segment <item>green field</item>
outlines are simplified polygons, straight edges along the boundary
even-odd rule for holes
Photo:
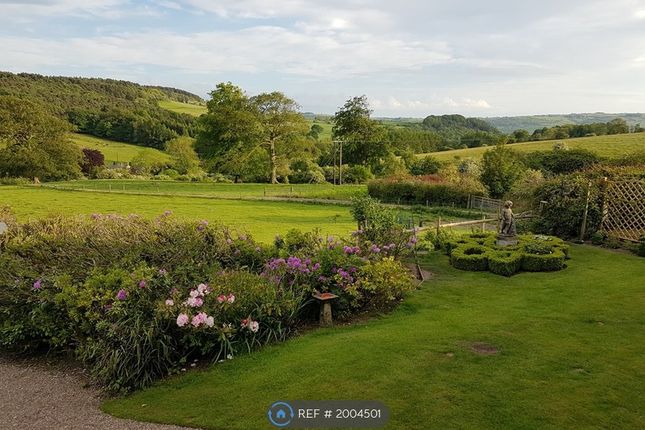
[[[200,196],[237,199],[242,198],[265,198],[276,197],[345,200],[355,196],[366,195],[366,185],[350,185],[336,186],[329,184],[297,184],[289,185],[279,184],[275,185],[267,184],[236,184],[214,183],[199,183],[168,181],[122,180],[78,180],[45,184],[49,187],[71,189],[109,191],[125,193],[170,194],[181,196]]]
[[[199,116],[207,111],[206,106],[202,105],[192,104],[171,100],[163,100],[158,103],[161,108],[169,110],[175,112],[179,113],[183,113],[195,116]]]
[[[569,148],[584,149],[589,150],[603,157],[616,158],[635,151],[645,150],[645,133],[634,133],[630,134],[626,134],[599,136],[557,140],[518,143],[509,145],[514,150],[524,153],[538,151],[551,150],[556,143],[565,143]],[[435,152],[427,154],[418,154],[419,157],[429,155],[431,155],[441,161],[451,161],[457,159],[463,159],[470,158],[477,159],[481,157],[485,151],[490,148],[484,147],[470,148]]]
[[[108,140],[84,134],[72,133],[71,140],[77,145],[82,148],[86,148],[98,150],[103,153],[106,162],[129,162],[142,151],[151,155],[154,159],[162,161],[169,161],[170,157],[165,153],[157,149]]]
[[[391,417],[386,429],[554,429],[577,428],[600,429],[645,429],[643,394],[645,387],[645,286],[635,280],[645,278],[645,265],[635,256],[584,246],[573,246],[568,269],[553,273],[523,273],[507,278],[488,273],[464,272],[449,267],[446,256],[432,253],[422,264],[436,274],[402,304],[393,314],[347,326],[311,331],[288,342],[199,371],[172,378],[130,396],[105,402],[102,409],[120,417],[222,430],[269,429],[265,411],[274,401],[302,399],[378,399],[390,407]]]
[[[207,220],[212,223],[219,222],[249,233],[259,240],[266,242],[272,241],[276,234],[283,234],[294,227],[304,231],[320,228],[323,234],[346,235],[356,227],[347,206],[310,204],[290,202],[247,201],[197,198],[174,196],[139,196],[135,195],[64,191],[41,188],[21,188],[9,186],[0,186],[0,205],[10,205],[20,221],[46,216],[50,214],[65,214],[70,215],[99,213],[136,214],[148,217],[155,217],[170,209],[177,218],[191,220]]]

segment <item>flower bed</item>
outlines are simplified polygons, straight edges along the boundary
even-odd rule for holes
[[[496,243],[496,235],[489,233],[474,233],[458,238],[449,239],[442,242],[444,251],[450,256],[451,263],[454,267],[462,270],[479,271],[486,271],[505,276],[510,276],[522,270],[535,272],[560,270],[566,267],[565,261],[568,257],[568,246],[560,239],[552,236],[532,235],[518,235],[519,243],[515,246],[498,247]]]
[[[245,234],[235,234],[223,226],[174,221],[169,212],[154,220],[146,220],[136,216],[55,217],[20,225],[12,223],[7,233],[0,237],[0,347],[21,352],[43,350],[74,354],[85,364],[96,381],[113,391],[125,391],[145,386],[156,379],[185,369],[196,359],[223,360],[272,342],[284,340],[306,319],[315,316],[313,292],[331,292],[339,296],[334,311],[337,317],[349,317],[359,312],[388,310],[412,289],[411,277],[394,257],[406,247],[402,243],[371,243],[358,234],[349,241],[325,239],[314,233],[292,234],[270,246],[259,244]]]

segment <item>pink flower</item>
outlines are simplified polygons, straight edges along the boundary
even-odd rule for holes
[[[42,284],[40,279],[34,282],[33,287],[34,290],[40,290],[42,288]]]
[[[208,294],[209,290],[209,289],[208,285],[202,283],[198,285],[197,290],[200,294]]]
[[[177,318],[177,322],[176,320],[178,326],[181,327],[185,326],[188,323],[189,319],[188,315],[184,313],[180,313]]]
[[[191,323],[194,327],[198,327],[202,324],[206,323],[208,316],[205,312],[201,312],[196,315],[192,319]]]
[[[199,296],[200,294],[201,293],[197,290],[191,290],[189,294],[191,298],[195,298]]]
[[[227,301],[227,297],[224,295],[222,294],[217,297],[218,304],[219,303],[225,303],[223,302]]]
[[[246,328],[248,325],[249,324],[249,320],[248,319],[245,319],[241,320],[241,328]]]
[[[127,296],[127,292],[124,289],[120,289],[117,294],[116,297],[118,300],[122,301],[126,300]]]
[[[191,307],[199,307],[203,305],[203,299],[200,297],[190,297],[186,300],[185,304]]]
[[[235,299],[236,299],[234,295],[232,293],[227,296],[227,302],[231,304],[234,303]]]
[[[174,306],[174,301],[171,299],[167,299],[165,302],[166,305],[169,306]]]
[[[147,284],[145,280],[141,280],[138,285],[140,289],[141,288],[145,288]]]
[[[162,268],[161,270],[160,268],[158,272],[160,276],[166,276],[168,274],[167,270]]]

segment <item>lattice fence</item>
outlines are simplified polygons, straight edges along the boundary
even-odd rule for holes
[[[605,207],[602,227],[604,231],[613,236],[623,239],[633,241],[638,241],[641,236],[645,235],[645,180],[637,180],[622,180],[611,182],[608,185],[605,197]]]

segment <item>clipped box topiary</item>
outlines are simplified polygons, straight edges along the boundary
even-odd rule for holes
[[[476,245],[469,245],[465,246],[459,246],[451,251],[451,264],[456,268],[461,270],[476,271],[484,271],[488,270],[488,250],[482,246]]]
[[[522,258],[521,269],[527,271],[533,272],[552,271],[562,270],[565,266],[565,262],[566,256],[564,252],[561,248],[553,248],[550,253],[541,254],[525,253]]]
[[[510,251],[496,251],[494,252],[490,252],[488,256],[488,263],[489,271],[496,274],[506,276],[511,276],[516,273],[521,269],[523,257],[521,253]]]

